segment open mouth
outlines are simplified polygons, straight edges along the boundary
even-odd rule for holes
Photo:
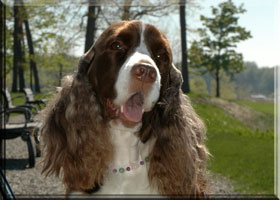
[[[142,118],[143,112],[144,96],[142,92],[137,92],[134,94],[121,106],[120,111],[127,120],[133,122],[140,122]]]
[[[120,118],[123,122],[131,124],[139,123],[142,119],[142,118],[144,111],[143,104],[144,106],[144,94],[140,91],[137,92],[130,96],[124,104],[120,106],[115,106],[117,105],[113,104],[111,100],[107,99],[107,108],[109,112],[109,116],[113,119],[116,118]]]

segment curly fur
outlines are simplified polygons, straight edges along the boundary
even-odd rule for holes
[[[149,171],[149,181],[157,187],[161,194],[170,195],[195,195],[199,196],[206,192],[207,192],[205,173],[206,161],[209,153],[203,143],[205,138],[205,128],[204,124],[193,109],[187,96],[183,95],[181,89],[180,90],[182,81],[181,73],[172,65],[167,83],[166,90],[164,90],[158,102],[152,111],[144,116],[142,128],[140,134],[142,141],[145,141],[152,136],[157,138],[154,148],[150,156],[151,160]]]
[[[98,96],[89,82],[87,74],[89,70],[90,63],[94,57],[93,48],[80,60],[78,73],[72,78],[66,79],[59,94],[56,95],[45,111],[46,115],[42,131],[42,136],[45,143],[45,148],[46,152],[43,171],[48,175],[53,173],[58,176],[62,174],[63,182],[66,186],[68,192],[74,190],[83,191],[92,188],[93,184],[102,185],[102,178],[105,176],[108,165],[112,159],[112,144],[110,143],[108,127],[108,120]],[[162,76],[163,83],[159,100],[152,110],[144,114],[142,120],[142,127],[139,133],[139,137],[144,143],[152,137],[156,137],[156,141],[150,156],[150,165],[148,173],[150,184],[157,188],[160,194],[169,196],[176,195],[194,195],[198,196],[208,191],[205,174],[208,152],[204,144],[205,136],[205,127],[203,122],[194,111],[187,96],[182,93],[181,89],[182,79],[181,74],[172,64]]]
[[[57,177],[60,173],[61,169],[63,170],[63,181],[68,191],[76,190],[81,191],[92,188],[94,183],[102,185],[102,177],[106,170],[106,167],[111,159],[111,152],[112,150],[107,129],[101,113],[102,111],[96,96],[85,75],[86,70],[82,68],[89,65],[84,63],[85,59],[80,60],[80,68],[73,81],[64,83],[62,90],[47,107],[45,121],[41,131],[46,150],[43,172],[46,172],[46,175],[54,173]]]

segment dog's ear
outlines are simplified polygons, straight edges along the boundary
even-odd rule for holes
[[[163,78],[160,95],[159,99],[157,103],[151,112],[145,113],[144,114],[142,122],[142,128],[140,131],[140,137],[143,142],[149,139],[155,130],[155,127],[164,127],[169,119],[173,119],[170,116],[174,110],[178,109],[178,105],[180,104],[180,97],[181,87],[183,80],[181,72],[177,69],[173,63],[170,65],[169,70],[166,74],[163,74]]]
[[[89,63],[91,62],[94,57],[95,53],[94,46],[93,44],[90,49],[85,53],[83,57],[86,62]]]
[[[170,75],[169,84],[172,86],[170,87],[178,88],[176,89],[180,90],[183,80],[182,74],[181,74],[180,70],[176,68],[176,66],[172,63],[170,71]]]
[[[78,74],[80,74],[85,77],[86,77],[87,73],[91,70],[89,69],[93,60],[95,56],[95,52],[94,45],[80,58],[78,66]]]
[[[82,191],[92,188],[95,183],[100,185],[102,181],[102,177],[106,169],[107,163],[111,158],[111,146],[107,129],[103,122],[100,105],[97,99],[96,95],[88,81],[87,72],[94,56],[94,51],[93,47],[80,59],[78,72],[73,79],[67,79],[62,86],[62,90],[58,93],[48,105],[45,111],[46,114],[41,132],[45,148],[45,155],[43,172],[47,175],[54,173],[58,176],[62,172],[64,185],[66,185],[67,191],[75,190]]]
[[[140,131],[140,137],[144,143],[149,137],[155,137],[156,141],[150,156],[150,167],[148,172],[150,183],[156,185],[161,194],[170,195],[200,195],[205,189],[205,182],[203,172],[208,153],[206,148],[203,143],[205,131],[204,125],[202,121],[197,115],[193,109],[187,96],[183,94],[181,90],[182,80],[182,76],[179,70],[172,64],[169,72],[167,75],[167,81],[162,84],[162,88],[161,95],[158,102],[155,106],[152,111],[144,115],[142,128]]]

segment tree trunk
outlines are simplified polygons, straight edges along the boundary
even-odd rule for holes
[[[121,19],[122,20],[129,20],[130,18],[130,10],[132,1],[130,0],[125,0],[123,8],[123,13]]]
[[[34,60],[34,51],[32,37],[29,27],[29,24],[27,19],[24,20],[24,21],[26,32],[27,41],[28,45],[29,52],[30,66],[31,86],[32,84],[32,74],[34,75],[35,85],[35,92],[41,93],[40,92],[40,86],[38,73],[37,68],[36,62]],[[33,89],[32,85],[31,88],[32,89]]]
[[[35,85],[35,92],[41,93],[40,92],[40,85],[38,73],[36,62],[34,61],[34,57],[35,55],[33,46],[32,35],[29,26],[29,24],[26,12],[25,12],[23,0],[21,0],[22,10],[23,8],[24,14],[24,21],[26,32],[27,41],[28,45],[29,52],[30,66],[30,85],[31,90],[33,90],[32,83],[32,75],[34,75]]]
[[[18,78],[18,63],[20,59],[19,60],[19,55],[20,43],[18,35],[19,33],[19,19],[18,14],[19,16],[19,10],[18,6],[14,5],[14,24],[13,41],[13,53],[14,51],[13,58],[13,77],[12,88],[12,92],[17,92]],[[16,0],[15,0],[14,4],[16,4]]]
[[[40,93],[41,92],[40,89],[40,85],[38,71],[36,64],[36,62],[33,68],[34,81],[35,85],[35,92]]]
[[[216,69],[215,77],[216,81],[216,97],[220,97],[220,81],[219,72],[220,70],[218,66]]]
[[[62,74],[63,70],[63,66],[60,62],[59,65],[59,86],[61,86]]]
[[[0,1],[0,37],[0,75],[1,79],[0,84],[1,90],[4,89],[5,89],[5,74],[6,70],[5,65],[6,52],[5,33],[5,25],[6,27],[5,20],[5,10],[6,8],[4,4]],[[1,155],[2,155],[2,145],[0,151]],[[2,117],[3,117],[1,113],[1,123],[2,121]],[[2,127],[2,122],[1,124],[1,129]],[[2,142],[1,141],[1,146],[2,144]]]
[[[188,93],[190,92],[189,81],[189,77],[187,61],[187,47],[186,28],[186,23],[185,16],[186,18],[185,9],[186,0],[180,0],[180,17],[181,35],[181,40],[182,58],[182,72],[183,78],[184,80],[182,85],[182,89],[184,93]]]
[[[20,50],[21,59],[18,66],[19,80],[19,91],[22,92],[24,91],[25,86],[24,69],[24,62],[25,64],[24,55],[24,44],[23,35],[23,31],[22,22],[21,25],[19,28],[19,32],[21,36],[21,38],[20,43],[22,44]]]
[[[34,91],[33,88],[33,66],[31,64],[31,59],[30,61],[30,88],[33,92]]]
[[[18,5],[18,0],[15,0],[14,3],[14,34],[13,32],[14,44],[13,48],[14,52],[14,56],[13,60],[14,62],[13,75],[12,92],[17,92],[18,90],[18,76],[19,78],[19,88],[21,91],[25,87],[24,74],[24,62],[22,53],[23,53],[22,49],[22,45],[21,43],[23,39],[23,32],[22,27],[23,21],[20,17],[20,7],[16,5]]]
[[[6,27],[5,20],[5,5],[0,0],[0,75],[1,79],[0,84],[1,90],[5,89],[5,57],[6,59],[5,43],[4,38],[5,40],[5,25]],[[5,145],[3,140],[1,140],[0,143],[0,153],[1,155],[5,155]],[[2,113],[0,117],[1,123],[0,128],[2,129],[4,126],[5,117]],[[2,170],[5,166],[5,160],[4,162],[2,158],[1,160],[0,163],[0,167]],[[1,108],[3,102],[2,101],[2,96],[1,99]],[[1,110],[2,111],[3,107]]]
[[[97,12],[98,6],[96,6],[96,0],[95,1],[89,1],[88,10],[88,16],[86,32],[85,48],[85,52],[87,52],[93,44],[93,42],[95,35],[96,26]],[[91,5],[91,2],[92,2],[93,5]]]

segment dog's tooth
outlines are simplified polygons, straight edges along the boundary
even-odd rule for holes
[[[142,108],[142,113],[144,113],[144,108]]]
[[[118,109],[116,109],[115,114],[116,116],[120,116],[119,115],[120,110]]]
[[[123,113],[123,104],[120,109],[121,113]]]

